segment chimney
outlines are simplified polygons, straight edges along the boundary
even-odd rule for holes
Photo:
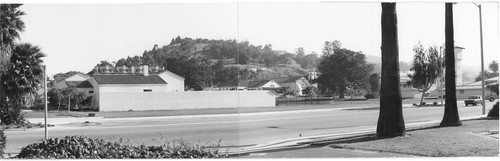
[[[149,66],[145,65],[143,67],[143,72],[144,76],[148,76],[149,74],[148,67]]]

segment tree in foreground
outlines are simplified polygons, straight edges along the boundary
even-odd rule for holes
[[[380,111],[377,126],[377,137],[383,138],[388,137],[405,136],[405,127],[402,109],[402,102],[400,86],[399,65],[399,58],[398,39],[397,24],[396,3],[382,3],[382,16],[381,20],[382,36],[382,43],[381,47],[382,53],[382,67],[381,80],[380,103]]]
[[[446,3],[445,14],[445,63],[446,67],[445,76],[445,96],[446,94],[445,103],[445,109],[443,118],[440,126],[461,126],[462,124],[460,120],[457,105],[456,93],[456,89],[455,74],[456,76],[455,67],[455,60],[454,43],[453,12],[453,3]]]
[[[24,121],[21,112],[21,108],[26,107],[33,103],[37,91],[39,86],[43,80],[43,70],[41,58],[46,56],[41,51],[39,47],[28,44],[18,44],[13,49],[13,53],[10,60],[8,71],[4,75],[5,79],[1,83],[5,86],[7,98],[9,99],[9,105],[1,109],[1,114],[0,118],[4,124],[22,124]]]
[[[8,65],[10,61],[10,58],[12,54],[12,49],[15,43],[15,39],[19,39],[20,32],[24,31],[25,26],[23,22],[20,17],[26,14],[18,8],[23,4],[0,4],[0,82],[3,82],[4,76],[4,72],[8,71]],[[5,89],[3,83],[0,83],[0,101],[5,101]]]
[[[344,98],[344,93],[349,89],[356,89],[365,86],[365,83],[373,69],[373,65],[366,62],[366,56],[361,52],[357,52],[346,49],[340,47],[340,43],[337,41],[331,42],[333,43],[326,42],[323,50],[323,54],[320,64],[319,62],[318,70],[322,73],[318,78],[318,82],[322,87],[321,91],[331,91],[339,93],[339,98]]]
[[[419,44],[415,46],[413,50],[415,53],[414,58],[412,62],[412,67],[410,70],[415,72],[413,74],[408,76],[411,78],[410,83],[413,87],[418,89],[418,91],[422,93],[420,101],[420,105],[423,105],[423,100],[425,93],[429,90],[439,77],[441,73],[440,72],[439,64],[440,59],[438,53],[437,47],[431,47],[425,50],[423,46],[419,43]]]

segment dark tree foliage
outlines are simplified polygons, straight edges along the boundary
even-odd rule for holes
[[[421,106],[423,102],[424,95],[435,83],[441,74],[439,64],[440,59],[438,54],[437,47],[432,47],[425,49],[420,43],[415,46],[413,50],[415,54],[412,63],[412,67],[410,70],[415,72],[411,75],[409,75],[410,79],[411,79],[409,83],[415,88],[417,88],[419,92],[422,92],[420,103]]]
[[[29,44],[25,43],[23,44],[19,44],[14,47],[12,57],[11,55],[9,70],[3,75],[7,78],[2,82],[6,87],[6,91],[7,95],[11,101],[14,101],[14,105],[18,107],[27,105],[34,101],[34,97],[35,93],[38,89],[43,80],[43,69],[42,65],[43,61],[41,58],[46,56],[45,55],[38,46],[36,46]]]
[[[500,76],[499,75],[499,73],[497,72],[484,71],[485,80],[488,79],[496,77]],[[475,81],[477,82],[482,80],[482,76],[480,71],[477,77],[476,75]]]
[[[377,125],[377,136],[383,138],[388,137],[405,136],[405,126],[402,108],[402,102],[400,85],[399,66],[399,59],[398,32],[397,22],[396,3],[382,3],[382,11],[381,22],[382,36],[381,34],[382,42],[381,46],[382,60],[380,102],[380,110]]]
[[[461,126],[462,124],[460,120],[457,106],[456,91],[456,85],[455,78],[456,74],[455,69],[455,58],[454,47],[454,43],[453,12],[453,3],[446,3],[445,6],[445,60],[446,68],[445,66],[446,71],[445,76],[445,96],[446,94],[445,103],[445,108],[444,115],[442,121],[440,125],[443,126]]]
[[[498,61],[497,63],[494,59],[489,65],[489,69],[494,73],[498,73]]]
[[[4,81],[4,72],[8,70],[11,54],[12,56],[12,49],[15,44],[15,40],[20,38],[20,33],[24,31],[25,25],[21,19],[21,15],[22,16],[26,14],[18,8],[23,4],[0,4],[0,64],[0,82]],[[5,87],[2,82],[0,85],[0,99],[5,99]]]
[[[322,73],[318,78],[318,82],[323,92],[328,91],[338,93],[340,98],[343,98],[345,92],[348,87],[354,88],[359,87],[365,86],[365,82],[369,75],[373,70],[373,65],[366,62],[366,58],[364,54],[360,52],[353,51],[343,48],[333,48],[332,44],[326,44],[329,46],[325,46],[324,54],[318,67],[319,72]],[[331,48],[335,51],[330,53],[329,48]]]

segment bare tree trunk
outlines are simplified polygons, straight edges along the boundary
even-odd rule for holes
[[[423,101],[425,93],[425,92],[426,91],[422,92],[420,101],[420,105],[423,105]]]
[[[381,48],[382,54],[382,68],[381,79],[380,102],[380,111],[377,126],[377,137],[388,137],[405,136],[405,127],[402,109],[402,102],[400,86],[399,65],[399,58],[398,39],[397,24],[396,3],[382,3],[382,15],[381,19],[382,37],[382,44]]]
[[[446,94],[445,103],[445,109],[443,119],[440,126],[461,126],[462,124],[460,120],[457,105],[456,92],[456,88],[455,75],[456,75],[455,66],[454,40],[453,13],[453,3],[446,3],[445,18],[445,66],[446,71],[445,76],[445,96]]]

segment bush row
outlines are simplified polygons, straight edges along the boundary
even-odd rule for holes
[[[40,143],[31,144],[23,148],[17,157],[24,159],[103,159],[117,159],[140,158],[144,159],[149,158],[227,158],[228,154],[222,154],[219,150],[220,144],[210,147],[189,144],[182,141],[174,142],[166,144],[154,146],[139,145],[137,146],[123,144],[120,142],[108,142],[101,139],[94,139],[84,136],[66,136],[64,139],[52,138],[44,140]]]

